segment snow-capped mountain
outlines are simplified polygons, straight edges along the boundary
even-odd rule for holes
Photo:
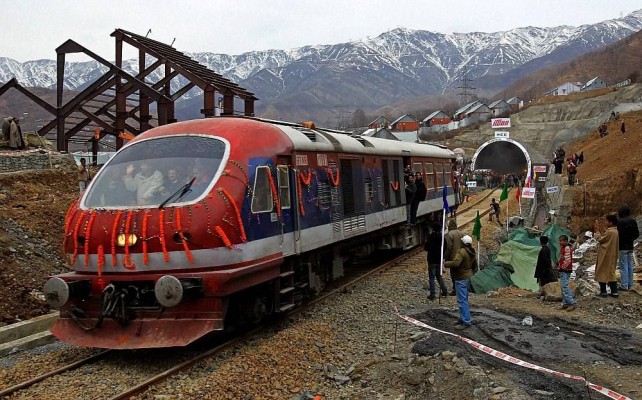
[[[421,30],[397,29],[382,34],[375,38],[331,45],[306,46],[297,49],[256,51],[235,55],[218,54],[207,52],[189,54],[193,59],[255,93],[261,101],[257,105],[257,113],[272,117],[301,118],[326,113],[339,103],[351,108],[374,109],[405,98],[444,93],[460,86],[462,77],[474,80],[474,87],[488,91],[499,91],[525,74],[543,67],[563,62],[619,40],[642,29],[642,9],[621,18],[578,27],[564,26],[550,28],[524,27],[502,32],[487,33],[479,32],[444,34]],[[8,58],[0,58],[0,82],[5,82],[15,76],[22,85],[55,88],[56,64],[54,60],[39,60],[20,63]],[[104,68],[94,61],[66,64],[65,89],[81,89],[101,75]],[[134,74],[137,69],[137,60],[127,60],[125,69]],[[200,106],[190,107],[185,104],[182,109],[193,108],[196,112],[188,117],[197,117]],[[160,79],[161,71],[155,76],[149,78],[153,81]],[[199,94],[193,91],[184,98]]]

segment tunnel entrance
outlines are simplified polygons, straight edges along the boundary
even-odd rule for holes
[[[527,151],[520,143],[508,138],[494,138],[482,144],[473,156],[471,166],[473,170],[480,169],[490,169],[502,174],[514,173],[517,174],[524,174],[531,169],[531,160]]]

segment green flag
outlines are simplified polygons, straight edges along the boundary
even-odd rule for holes
[[[508,183],[506,182],[505,181],[502,192],[499,199],[500,202],[506,200],[508,197]]]
[[[479,214],[479,210],[477,210],[477,213],[474,225],[472,232],[472,234],[479,242],[481,235],[481,229],[482,227]]]

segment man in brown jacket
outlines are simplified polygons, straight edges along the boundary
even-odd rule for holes
[[[459,309],[459,317],[457,325],[460,325],[460,329],[465,329],[473,325],[468,302],[468,294],[469,280],[473,275],[473,271],[476,261],[476,255],[475,251],[472,247],[472,239],[469,235],[465,235],[460,240],[461,244],[460,248],[454,256],[453,260],[445,262],[444,266],[450,269],[455,281],[456,292]]]
[[[444,261],[452,261],[459,250],[462,246],[461,240],[464,236],[462,232],[458,230],[457,224],[455,218],[449,220],[447,227],[448,227],[448,231],[445,236]],[[452,283],[452,290],[450,294],[452,296],[456,295],[455,279],[453,275],[453,270],[451,270],[450,275]]]
[[[612,297],[618,297],[617,286],[617,280],[615,272],[618,258],[619,241],[617,227],[617,217],[614,215],[606,215],[606,230],[597,219],[595,226],[596,238],[599,244],[598,251],[598,257],[595,272],[595,281],[599,283],[600,287],[600,297],[607,297],[606,283],[609,284]]]

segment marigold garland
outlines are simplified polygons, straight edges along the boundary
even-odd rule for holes
[[[122,211],[118,210],[116,214],[112,228],[111,237],[111,249],[112,265],[114,268],[117,264],[116,251],[116,238],[118,227],[122,213]]]
[[[280,202],[278,196],[278,194],[274,180],[270,169],[267,169],[267,172],[269,180],[270,186],[273,196],[273,201],[275,205],[278,218],[280,219],[281,217],[281,211]]]
[[[165,210],[161,209],[159,213],[159,230],[160,236],[159,236],[165,262],[169,262],[169,254],[167,250],[165,238],[165,233],[164,220]]]
[[[146,210],[143,217],[142,228],[142,239],[143,259],[144,265],[148,265],[149,263],[149,256],[147,250],[148,245],[147,240],[147,231],[148,219],[150,215],[150,210]]]
[[[128,211],[125,224],[125,257],[123,265],[126,269],[130,270],[134,270],[136,267],[136,265],[131,263],[130,246],[130,230],[131,222],[133,211]]]
[[[301,179],[297,179],[297,192],[298,202],[300,213],[301,216],[305,216],[305,212],[302,194],[301,181]]]
[[[176,212],[176,222],[178,233],[180,238],[187,257],[189,263],[193,264],[194,260],[191,252],[188,246],[187,241],[182,231],[181,218],[181,209],[177,209]]]
[[[337,187],[339,185],[340,181],[340,173],[338,169],[336,171],[336,178],[334,175],[331,169],[327,167],[326,171],[331,182],[333,186]]]
[[[86,226],[85,232],[84,255],[84,264],[86,268],[89,266],[89,246],[92,226],[96,216],[96,212],[92,209],[89,214],[89,220]]]
[[[240,237],[243,242],[247,242],[246,232],[245,231],[244,226],[242,222],[241,214],[237,204],[231,195],[225,188],[220,189],[222,193],[228,200],[231,205],[235,215],[236,220],[238,224],[240,232]]]
[[[76,207],[78,200],[75,200],[69,208],[66,215],[65,222],[65,227],[62,246],[64,251],[67,239],[72,233],[70,230],[70,226],[72,221],[76,214],[79,209],[80,208]]]
[[[309,186],[311,182],[312,175],[312,171],[308,169],[307,174],[307,178],[302,171],[297,174],[299,178],[304,185]]]
[[[225,245],[228,249],[232,249],[232,245],[229,239],[221,227],[217,225],[215,228],[215,230],[217,234],[221,239]]]
[[[100,277],[102,273],[102,269],[105,264],[105,257],[103,245],[99,245],[97,249],[97,261],[98,273],[98,277]]]
[[[71,262],[72,266],[73,265],[75,264],[78,253],[78,249],[79,245],[78,240],[78,234],[80,227],[81,224],[87,213],[83,211],[76,222],[73,234],[74,244],[74,251],[72,255]]]
[[[394,191],[398,191],[399,187],[399,181],[395,181],[393,182],[389,182],[391,186]]]

